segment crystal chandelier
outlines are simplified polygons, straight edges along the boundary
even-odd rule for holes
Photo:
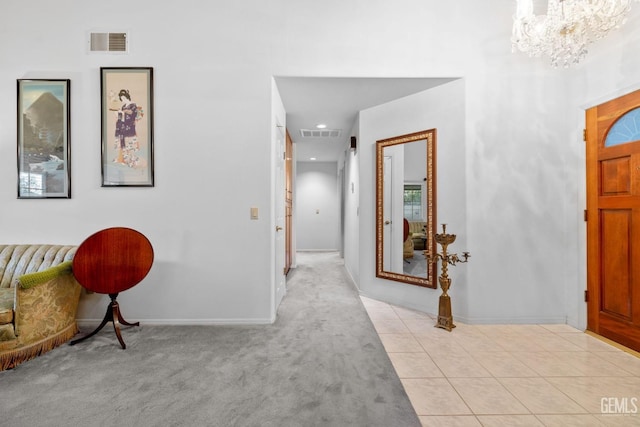
[[[567,67],[578,62],[584,58],[587,52],[587,45],[606,36],[611,30],[619,27],[625,22],[632,0],[517,0],[517,8],[513,26],[512,41],[513,51],[517,49],[533,57],[546,55],[550,57],[551,63],[554,67],[560,66]]]

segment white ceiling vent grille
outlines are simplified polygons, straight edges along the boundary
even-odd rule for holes
[[[336,138],[341,136],[341,129],[323,129],[319,130],[307,129],[300,129],[300,133],[302,137],[331,138]]]
[[[90,52],[100,52],[123,53],[128,53],[128,34],[125,32],[91,32],[89,39],[89,48]]]

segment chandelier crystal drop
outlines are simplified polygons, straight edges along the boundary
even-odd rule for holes
[[[553,67],[561,66],[566,68],[581,61],[587,53],[587,45],[606,36],[610,31],[619,27],[625,22],[632,1],[636,0],[517,0],[517,5],[512,36],[512,47],[525,53],[532,57],[549,56]]]

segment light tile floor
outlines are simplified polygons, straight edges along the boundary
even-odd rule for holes
[[[640,358],[567,325],[468,325],[454,321],[457,326],[452,332],[434,327],[435,319],[429,315],[363,297],[363,303],[421,421],[424,426],[550,426],[640,426]]]

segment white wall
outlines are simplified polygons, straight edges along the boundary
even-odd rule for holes
[[[296,245],[299,250],[338,250],[340,246],[340,204],[337,162],[297,162],[297,167],[295,179],[296,195],[294,202],[296,206]]]
[[[415,183],[424,184],[424,180],[426,176],[426,155],[427,151],[426,144],[426,140],[424,140],[402,145],[405,149],[404,164],[404,181]]]
[[[186,322],[258,323],[271,321],[272,302],[271,175],[271,77],[273,73],[271,48],[281,45],[277,40],[252,36],[259,33],[270,34],[280,16],[279,10],[246,2],[235,2],[231,5],[209,4],[191,0],[175,5],[144,0],[135,3],[118,0],[107,3],[64,0],[53,3],[41,0],[3,1],[0,17],[0,36],[13,42],[0,44],[0,56],[7,58],[0,70],[0,194],[2,198],[0,233],[4,242],[44,242],[79,244],[85,237],[102,228],[119,225],[135,228],[146,234],[154,246],[155,262],[150,274],[141,284],[118,297],[126,318],[173,323]],[[16,78],[71,78],[72,200],[15,200]],[[155,106],[155,188],[100,188],[100,95],[99,67],[103,66],[154,66]],[[86,54],[85,32],[94,29],[129,29],[131,48],[130,55]],[[109,297],[94,294],[82,300],[79,315],[80,319],[102,319]],[[259,207],[260,219],[252,222],[249,215],[251,206]],[[238,23],[255,19],[254,33]]]
[[[510,33],[515,4],[501,0],[443,2],[432,0],[291,2],[286,0],[217,2],[185,0],[179,6],[157,1],[4,0],[0,17],[0,57],[4,58],[0,73],[0,233],[4,242],[77,243],[100,228],[121,225],[139,229],[150,238],[156,253],[155,265],[143,284],[122,294],[119,299],[128,319],[174,322],[255,322],[270,321],[272,228],[271,209],[271,76],[418,77],[463,77],[464,94],[419,103],[414,128],[450,128],[439,139],[439,214],[460,237],[454,248],[471,250],[471,263],[456,268],[453,284],[454,314],[463,313],[468,321],[568,321],[584,325],[584,304],[580,300],[584,286],[584,145],[581,140],[585,106],[640,83],[639,31],[640,9],[636,3],[625,27],[593,47],[586,63],[568,70],[550,68],[545,61],[511,53]],[[16,78],[71,78],[72,200],[16,200]],[[100,188],[100,145],[99,66],[154,66],[156,184],[155,188]],[[373,258],[372,144],[378,129],[390,136],[403,133],[403,117],[380,113],[381,124],[369,123],[376,111],[363,115],[358,150],[357,182],[359,231],[347,230],[350,239],[359,238],[359,249],[345,247],[345,259],[359,253],[358,267],[348,269],[359,277],[359,287],[372,295],[433,310],[435,291],[375,280]],[[87,55],[84,34],[90,29],[130,29],[130,55]],[[101,319],[108,299],[95,294],[83,300],[79,317]],[[455,158],[441,158],[447,145],[457,146]],[[248,219],[251,205],[261,209],[258,222]],[[453,109],[457,124],[443,115]]]
[[[344,195],[345,193],[344,220],[345,228],[343,237],[344,253],[344,263],[347,271],[356,286],[360,287],[359,266],[360,255],[359,232],[359,211],[360,193],[359,164],[359,154],[362,149],[360,145],[359,121],[359,117],[357,117],[350,135],[356,136],[356,150],[352,150],[346,151],[344,158],[345,182]]]
[[[437,132],[436,150],[437,154],[437,206],[436,221],[448,223],[448,231],[460,235],[450,250],[466,250],[465,167],[464,144],[465,139],[464,118],[464,106],[465,84],[464,80],[456,80],[451,83],[360,112],[360,135],[361,147],[359,161],[360,181],[375,183],[375,145],[378,140],[435,128]],[[440,291],[382,279],[375,278],[375,186],[363,186],[360,193],[360,216],[359,229],[361,249],[360,268],[360,289],[362,294],[436,314]],[[453,281],[451,292],[454,312],[459,318],[466,315],[466,292],[465,267],[458,267],[450,273]]]

